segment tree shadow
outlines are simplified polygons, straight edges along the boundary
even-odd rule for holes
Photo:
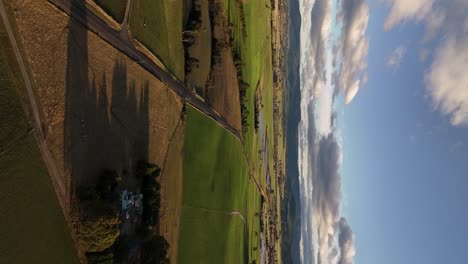
[[[78,186],[90,186],[95,184],[102,170],[114,170],[118,172],[132,172],[137,160],[147,160],[148,153],[149,119],[148,93],[149,81],[141,81],[142,85],[137,89],[135,80],[129,79],[125,62],[116,60],[113,67],[112,76],[108,77],[104,71],[101,73],[91,72],[89,67],[88,50],[88,30],[82,25],[70,17],[68,41],[64,131],[64,151],[65,169],[70,175],[70,197],[72,206],[75,198],[75,191]],[[86,13],[81,11],[84,6],[85,0],[72,0],[71,17],[80,16],[86,21]]]

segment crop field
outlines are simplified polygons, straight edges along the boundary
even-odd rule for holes
[[[26,115],[23,110],[18,92],[22,86],[19,71],[7,36],[2,25],[0,25],[0,169],[0,214],[2,218],[2,223],[0,227],[0,263],[79,263],[68,229],[57,198],[33,134]]]
[[[256,229],[258,233],[259,218],[255,216],[255,211],[258,211],[260,199],[255,188],[249,180],[248,166],[244,158],[241,144],[237,139],[211,120],[192,108],[187,108],[184,155],[183,200],[181,226],[179,242],[179,263],[186,263],[240,263],[247,262],[251,256],[250,251],[251,240]],[[242,217],[246,217],[245,224]]]
[[[95,0],[96,3],[106,12],[115,19],[119,23],[123,21],[125,15],[125,11],[126,5],[127,0]]]
[[[168,70],[180,80],[184,81],[184,52],[182,42],[182,33],[184,17],[184,0],[167,1],[143,0],[133,0],[129,19],[130,29],[133,37],[139,41],[144,45],[155,55],[161,60]]]

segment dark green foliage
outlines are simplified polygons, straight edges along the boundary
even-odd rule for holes
[[[119,216],[115,208],[114,202],[117,196],[119,177],[117,173],[113,171],[104,171],[100,176],[98,181],[95,187],[80,186],[78,189],[78,194],[80,209],[79,223],[77,233],[79,239],[86,252],[99,252],[110,248],[114,243],[120,233],[120,221]]]
[[[109,249],[102,252],[98,252],[88,253],[86,255],[88,262],[88,264],[113,264],[114,255],[112,250]]]
[[[199,68],[199,60],[195,58],[191,57],[187,57],[186,59],[186,63],[185,68],[186,66],[186,72],[187,74],[192,72],[194,68],[194,67]]]
[[[158,223],[158,219],[160,200],[160,184],[156,181],[155,176],[151,175],[152,174],[148,174],[143,176],[142,189],[141,191],[143,195],[143,208],[144,208],[142,216],[142,220],[144,224],[149,225],[154,225]]]
[[[149,239],[142,244],[142,264],[168,264],[169,260],[167,257],[167,251],[169,247],[168,243],[163,236],[155,235]]]

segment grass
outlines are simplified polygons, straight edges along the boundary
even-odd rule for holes
[[[193,108],[187,107],[184,155],[183,204],[182,208],[181,231],[179,241],[179,263],[246,263],[250,256],[249,247],[252,233],[254,229],[259,230],[258,223],[255,213],[258,209],[260,199],[255,188],[249,180],[248,166],[244,158],[240,142],[233,136],[214,122]],[[239,216],[228,214],[233,211],[239,211],[247,220],[246,226]]]
[[[184,0],[163,1],[156,0],[133,0],[129,19],[130,29],[134,38],[135,38],[148,48],[153,54],[159,58],[169,71],[173,74],[180,80],[184,81],[184,52],[182,42],[182,34],[184,15]]]
[[[2,236],[0,243],[0,263],[79,263],[67,226],[45,166],[33,134],[29,132],[31,128],[22,107],[18,92],[22,87],[19,71],[7,36],[1,24],[0,29],[0,165],[0,214],[2,218],[0,229]]]
[[[98,5],[107,13],[111,16],[118,22],[120,23],[124,20],[126,5],[127,0],[95,0]]]

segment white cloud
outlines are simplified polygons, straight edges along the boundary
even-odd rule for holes
[[[436,57],[429,72],[426,76],[427,87],[434,103],[435,108],[439,110],[444,114],[450,117],[450,120],[453,125],[468,125],[468,75],[467,71],[468,67],[468,36],[460,39],[454,38],[449,39],[438,49]]]
[[[390,30],[395,26],[406,21],[423,22],[426,27],[426,32],[425,41],[432,40],[437,36],[441,37],[436,44],[440,44],[435,52],[434,60],[425,77],[427,91],[432,100],[434,108],[438,110],[444,115],[449,117],[451,124],[456,126],[463,125],[468,126],[468,76],[467,72],[468,66],[468,1],[464,0],[447,0],[443,1],[429,0],[394,0],[392,1],[386,1],[391,3],[391,10],[384,26],[386,30]],[[422,49],[420,53],[420,59],[425,62],[430,52],[426,49]]]
[[[403,46],[399,46],[401,47],[396,48],[388,58],[386,63],[388,67],[393,68],[398,68],[405,54],[406,50],[407,49]]]
[[[384,26],[385,30],[390,30],[396,25],[400,23],[405,21],[410,20],[420,21],[425,18],[427,14],[431,11],[433,0],[390,0],[386,2],[391,2],[391,8],[390,13],[385,22]]]
[[[340,44],[340,48],[342,60],[338,76],[338,89],[344,92],[346,103],[350,103],[359,89],[360,79],[364,78],[367,65],[366,61],[368,52],[369,44],[368,38],[366,36],[366,32],[369,16],[369,9],[366,3],[362,0],[342,0],[338,18],[343,24],[342,34]]]

